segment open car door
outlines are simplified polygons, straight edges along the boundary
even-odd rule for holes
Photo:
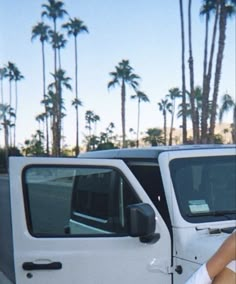
[[[82,283],[86,284],[105,283],[171,283],[171,276],[169,272],[171,257],[171,243],[168,231],[159,214],[152,205],[150,200],[136,179],[122,160],[112,160],[65,158],[37,158],[11,157],[10,162],[10,189],[13,233],[15,276],[17,284],[33,283],[38,284]],[[156,221],[156,233],[160,233],[160,237],[154,242],[146,242],[139,238],[130,236],[127,215],[127,207],[148,202],[155,209]]]

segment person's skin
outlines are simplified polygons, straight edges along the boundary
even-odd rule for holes
[[[231,270],[225,267],[231,262],[231,261],[236,260],[236,232],[234,232],[225,240],[221,246],[214,255],[210,258],[206,264],[206,266],[208,273],[210,277],[214,281],[211,283],[218,284],[224,283],[231,284],[235,284],[236,278],[236,273],[235,273]]]

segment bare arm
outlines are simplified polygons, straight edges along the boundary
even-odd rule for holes
[[[217,251],[208,261],[206,265],[210,278],[213,279],[225,268],[227,264],[236,259],[236,232],[234,232],[225,240],[221,246]]]

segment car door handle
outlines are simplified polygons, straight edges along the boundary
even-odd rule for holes
[[[23,269],[28,271],[35,270],[58,270],[62,268],[62,263],[60,262],[43,263],[26,262],[24,262],[22,266]]]

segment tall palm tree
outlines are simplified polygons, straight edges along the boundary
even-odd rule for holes
[[[109,73],[112,78],[112,79],[108,84],[108,89],[117,85],[121,87],[121,111],[122,131],[122,148],[126,147],[126,132],[125,127],[126,115],[125,111],[126,93],[126,85],[131,86],[135,91],[139,85],[138,80],[141,78],[133,72],[133,68],[129,65],[129,60],[123,60],[117,65],[119,66],[115,66],[115,71]]]
[[[57,20],[62,18],[69,13],[64,9],[64,4],[62,1],[52,0],[48,0],[48,4],[42,4],[42,8],[45,9],[41,12],[42,17],[46,17],[49,19],[53,21],[53,31],[55,35],[57,32]],[[54,131],[57,131],[57,136],[55,132],[54,135],[54,139],[58,140],[59,139],[61,135],[59,134],[60,130],[57,128],[60,128],[61,122],[61,116],[59,113],[59,108],[58,110],[58,115],[57,117],[59,120],[57,124],[58,125]],[[57,61],[57,49],[54,45],[53,50],[54,48],[54,74],[56,74],[58,70]],[[55,146],[53,148],[54,154],[59,155],[60,151],[60,141],[54,141],[53,145]],[[60,94],[59,90],[59,86],[58,86],[56,81],[55,80],[55,95],[57,98],[56,102],[61,102]],[[56,76],[54,79],[56,80]]]
[[[219,29],[218,49],[217,54],[215,71],[214,82],[213,94],[212,103],[212,108],[210,120],[210,125],[209,134],[210,142],[213,143],[214,141],[214,135],[216,118],[217,104],[218,95],[221,76],[221,72],[223,59],[223,55],[224,51],[226,35],[227,23],[227,18],[231,17],[236,11],[236,0],[221,0],[220,3]]]
[[[175,112],[176,104],[176,99],[181,97],[181,93],[179,89],[180,88],[172,88],[171,90],[170,88],[168,95],[167,93],[166,98],[169,98],[171,101],[172,106],[171,109],[171,123],[169,137],[169,145],[172,145],[172,137],[174,121]]]
[[[169,99],[161,99],[161,102],[158,102],[159,109],[162,113],[164,120],[164,145],[166,145],[167,139],[167,111],[171,113],[172,105],[168,100]]]
[[[78,94],[78,60],[77,41],[77,36],[81,33],[88,33],[88,29],[86,25],[84,25],[83,21],[77,18],[70,18],[68,23],[64,24],[62,27],[66,29],[68,34],[68,36],[74,36],[74,42],[75,62],[75,101],[79,101]],[[79,112],[78,107],[75,107],[76,113],[76,157],[79,153]]]
[[[48,33],[50,29],[50,27],[44,23],[42,22],[38,22],[32,29],[32,35],[31,40],[37,39],[38,37],[41,43],[42,53],[42,75],[43,81],[43,100],[45,100],[46,92],[46,75],[45,56],[45,43],[48,42],[49,38],[49,34]],[[49,135],[48,116],[46,116],[46,152],[48,156],[49,154]],[[46,109],[46,105],[44,105],[45,110],[45,114],[47,112]]]
[[[3,85],[3,81],[7,74],[7,70],[6,67],[2,67],[1,69],[0,67],[0,73],[1,89],[1,104],[4,104],[4,94]]]
[[[183,0],[179,0],[180,15],[181,29],[181,59],[182,79],[182,106],[183,110],[182,119],[182,129],[183,129],[182,133],[183,137],[182,136],[183,142],[184,145],[187,141],[187,128],[186,109],[186,86],[185,67],[185,41],[184,22],[183,4]]]
[[[136,90],[136,95],[132,95],[131,98],[132,99],[137,99],[138,101],[138,108],[137,125],[137,134],[136,132],[137,136],[136,143],[137,149],[139,146],[139,136],[140,120],[140,106],[141,102],[150,102],[150,101],[147,95],[144,93],[138,90]]]
[[[220,110],[219,115],[219,120],[221,124],[224,114],[226,113],[232,109],[233,110],[233,114],[232,131],[232,137],[233,143],[236,143],[236,101],[228,94],[226,94],[222,97]]]

